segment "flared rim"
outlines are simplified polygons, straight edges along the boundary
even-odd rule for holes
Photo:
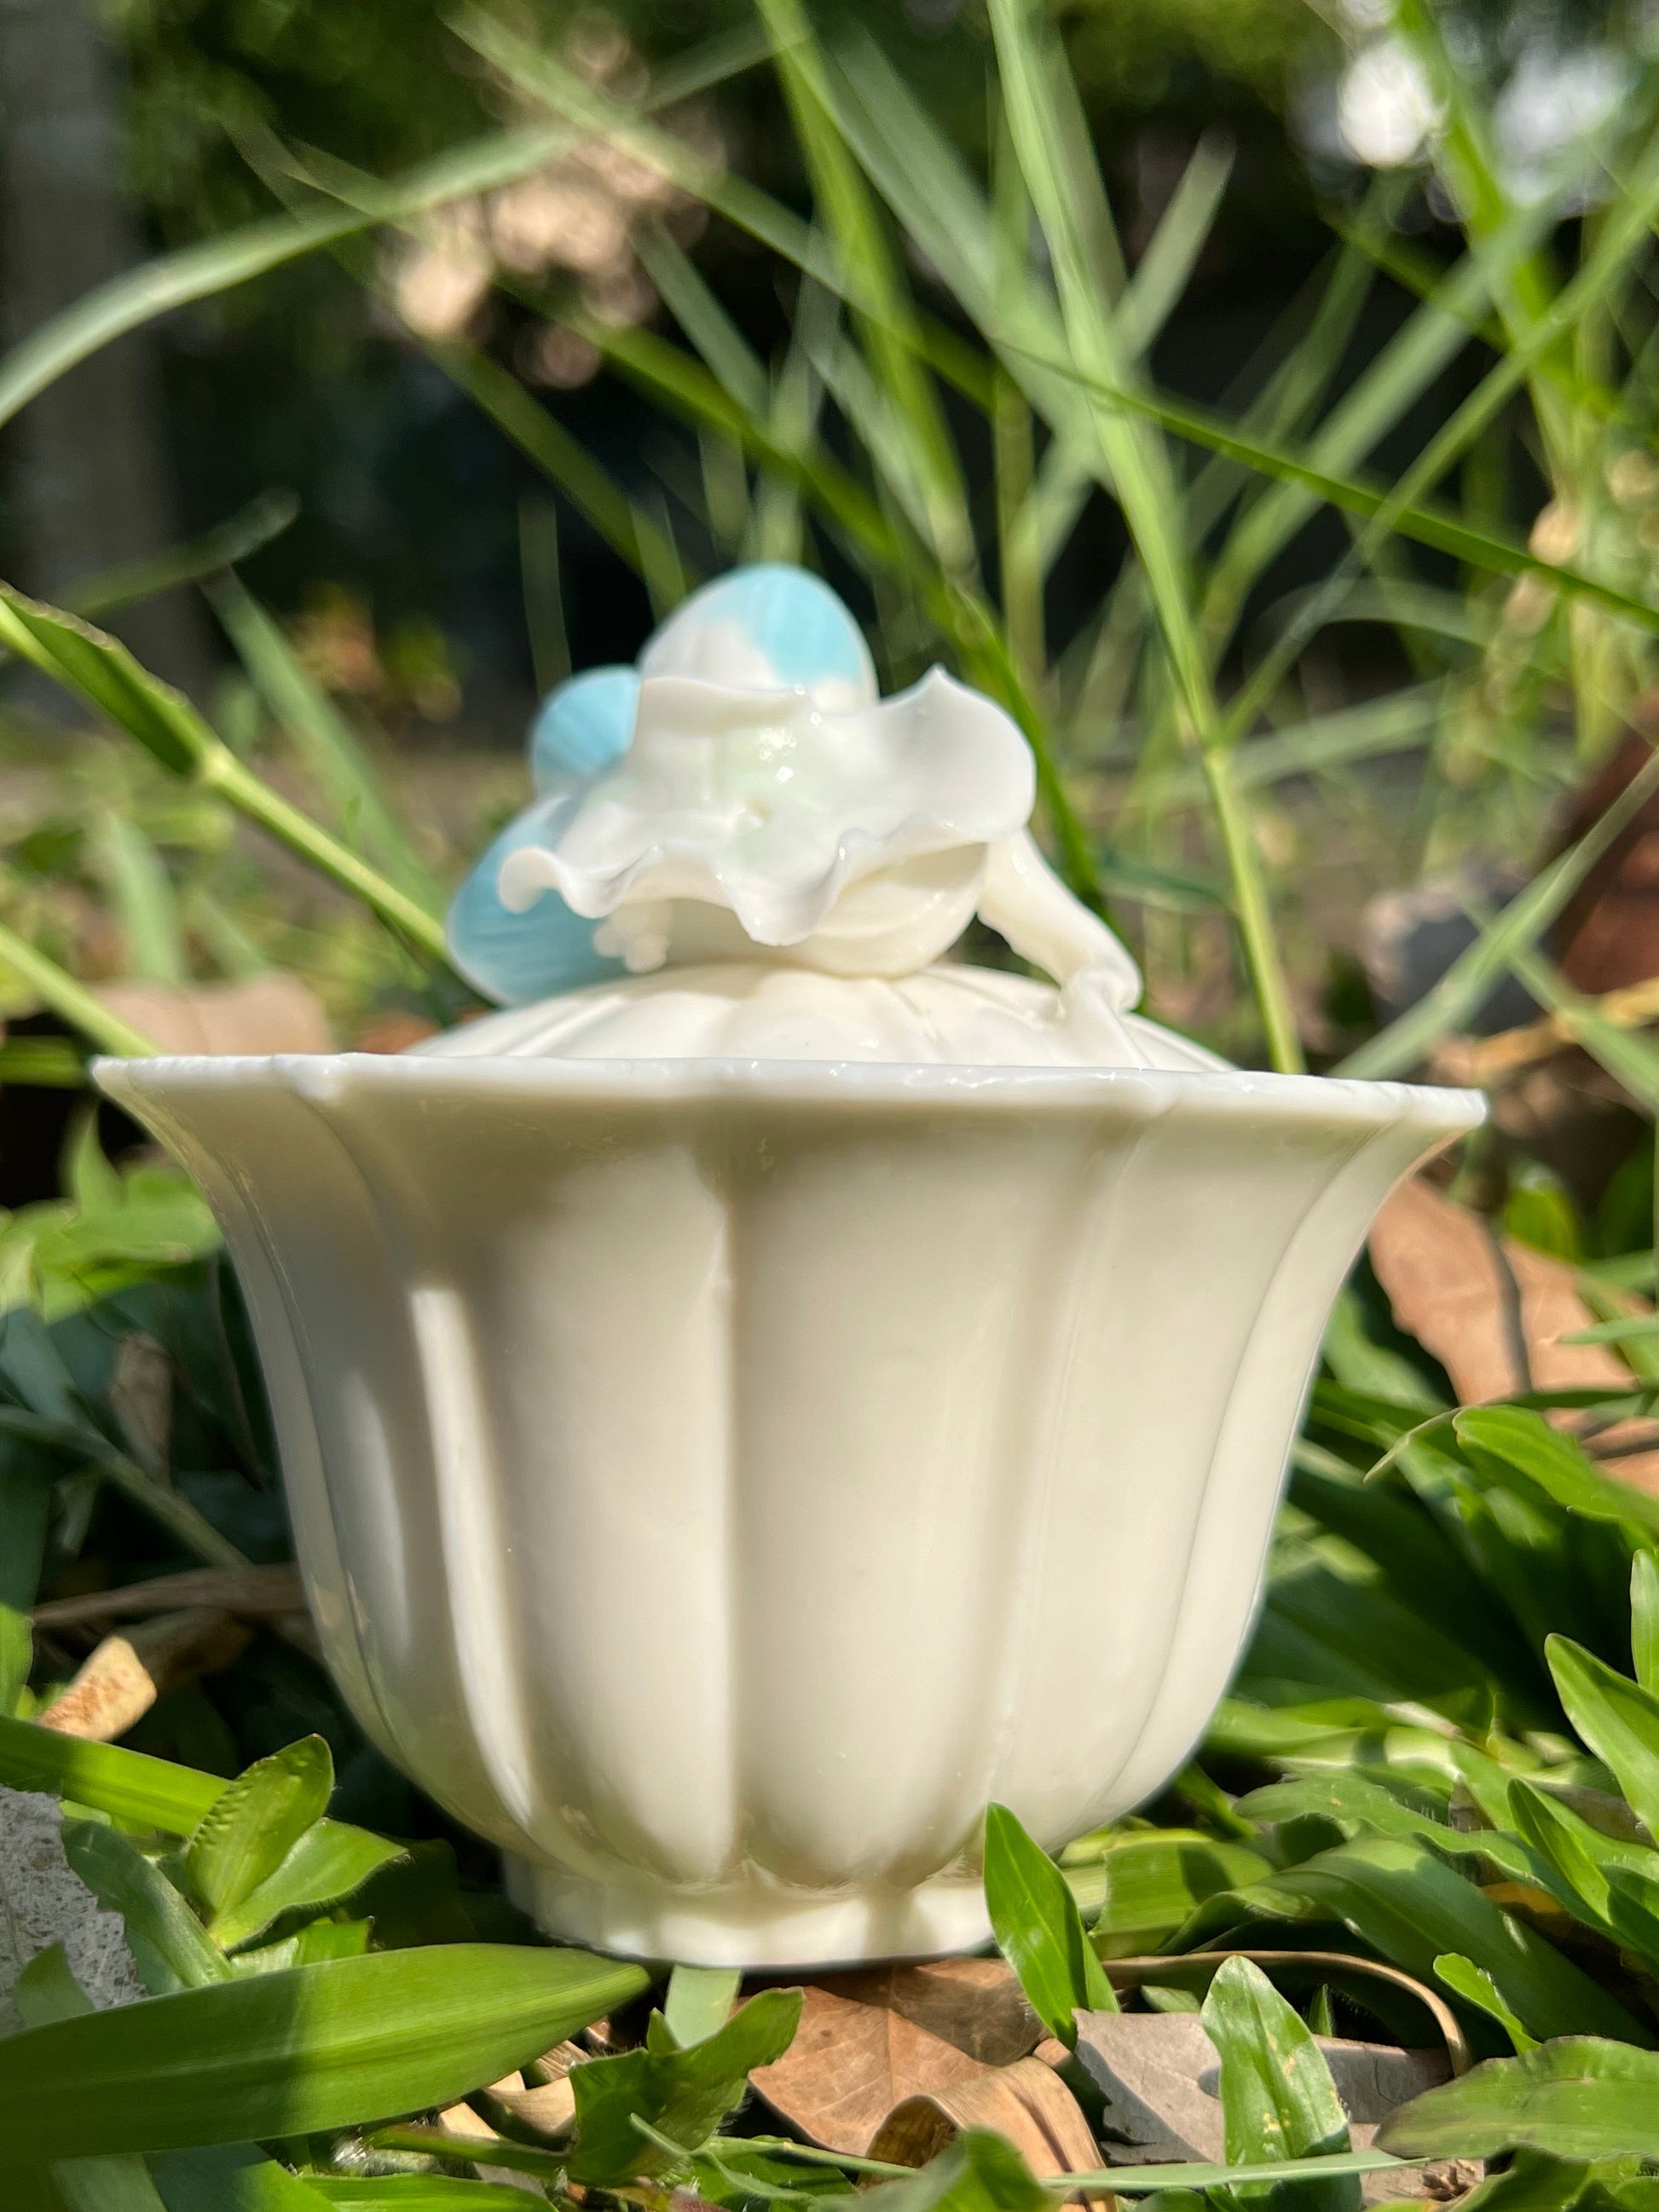
[[[343,1054],[246,1056],[161,1055],[142,1060],[100,1058],[91,1065],[94,1080],[112,1099],[173,1093],[279,1089],[318,1103],[372,1093],[444,1101],[501,1099],[627,1104],[735,1102],[937,1109],[951,1103],[1024,1111],[1111,1106],[1161,1113],[1181,1109],[1380,1126],[1403,1122],[1449,1137],[1474,1128],[1486,1117],[1486,1101],[1480,1091],[1396,1082],[1245,1070],[1173,1070],[1128,1067],[985,1066],[956,1064],[741,1059],[565,1059],[501,1055]]]

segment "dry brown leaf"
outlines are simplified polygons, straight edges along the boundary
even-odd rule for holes
[[[1044,2033],[1012,1971],[1000,1958],[957,1958],[923,1963],[858,1970],[823,1979],[820,1986],[856,2002],[882,2006],[987,2064],[1001,2067],[1033,2052]]]
[[[1510,1238],[1494,1237],[1479,1216],[1447,1199],[1422,1178],[1413,1178],[1391,1196],[1370,1232],[1370,1260],[1400,1326],[1442,1363],[1462,1405],[1479,1404],[1526,1390],[1591,1388],[1628,1392],[1631,1372],[1607,1346],[1566,1344],[1563,1340],[1593,1325],[1596,1318],[1580,1297],[1572,1267]],[[1604,1470],[1646,1491],[1659,1492],[1659,1449],[1608,1459]],[[1621,1429],[1607,1431],[1600,1443],[1625,1441]],[[1640,1301],[1632,1299],[1632,1311],[1646,1310]]]
[[[781,2059],[752,2072],[751,2083],[769,2106],[811,2141],[827,2148],[861,2156],[895,2107],[910,2100],[975,2081],[988,2070],[983,2063],[884,2006],[859,2002],[811,1984],[805,1989],[803,2012],[794,2039]]]
[[[243,981],[183,987],[136,981],[112,982],[91,987],[100,1002],[167,1053],[209,1055],[326,1053],[334,1049],[326,1014],[318,996],[297,976],[273,970]]]
[[[36,1717],[43,1727],[88,1740],[112,1741],[132,1726],[166,1691],[229,1662],[248,1643],[249,1631],[226,1611],[198,1607],[157,1617],[136,1628],[131,1636],[110,1636],[101,1641],[60,1695]]]
[[[151,1475],[162,1476],[167,1468],[172,1432],[173,1373],[171,1356],[156,1339],[142,1332],[131,1332],[120,1340],[106,1397],[133,1459]]]
[[[190,1570],[137,1583],[48,1601],[34,1607],[32,1618],[38,1627],[60,1627],[191,1607],[210,1607],[254,1619],[273,1618],[303,1610],[305,1600],[298,1567],[286,1564]]]
[[[1057,2074],[1036,2058],[1023,2058],[1006,2067],[980,2068],[971,2078],[909,2097],[890,2113],[870,2145],[869,2156],[902,2165],[923,2166],[967,2127],[988,2127],[1012,2142],[1034,2174],[1042,2177],[1096,2171],[1102,2159],[1080,2108]]]

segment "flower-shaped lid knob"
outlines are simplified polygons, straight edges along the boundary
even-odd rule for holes
[[[519,1006],[629,971],[707,961],[773,961],[828,975],[892,978],[918,974],[947,949],[977,911],[1062,984],[1086,969],[1115,1009],[1131,1007],[1140,993],[1138,972],[1115,939],[1051,877],[1026,829],[1035,796],[1031,754],[1002,708],[935,669],[907,692],[883,700],[860,628],[832,590],[803,569],[771,564],[738,570],[696,593],[652,635],[635,665],[590,671],[551,694],[532,732],[535,799],[499,836],[462,887],[450,914],[450,941],[458,966],[489,997]]]

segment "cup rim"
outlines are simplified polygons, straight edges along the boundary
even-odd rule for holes
[[[1407,1124],[1449,1138],[1475,1128],[1487,1117],[1487,1101],[1479,1091],[1398,1082],[1253,1070],[1208,1070],[713,1058],[592,1059],[410,1053],[389,1056],[349,1052],[328,1054],[160,1055],[142,1059],[97,1058],[90,1066],[94,1081],[109,1098],[246,1089],[286,1091],[319,1104],[356,1094],[424,1095],[436,1101],[543,1098],[599,1105],[747,1103],[937,1110],[946,1104],[1024,1112],[1094,1108],[1157,1113],[1178,1109],[1377,1127]]]

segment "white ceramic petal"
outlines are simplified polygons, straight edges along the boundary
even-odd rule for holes
[[[520,846],[501,862],[498,891],[506,908],[523,909],[551,888],[577,913],[599,919],[630,908],[652,909],[629,964],[654,966],[665,956],[672,921],[661,911],[684,901],[727,911],[757,946],[802,948],[822,933],[832,940],[826,965],[863,962],[862,973],[906,973],[927,963],[961,933],[980,896],[989,847],[1022,830],[1035,798],[1031,755],[1020,732],[1000,708],[936,669],[910,690],[855,712],[827,715],[805,692],[744,692],[677,676],[646,677],[628,757],[581,793],[552,837]]]
[[[364,1727],[439,1802],[513,1854],[517,1893],[551,1931],[625,1953],[756,1967],[936,1951],[982,1940],[987,1926],[972,1856],[982,1806],[1000,1798],[1051,1845],[1140,1802],[1183,1763],[1247,1635],[1286,1459],[1330,1302],[1379,1202],[1413,1163],[1480,1116],[1468,1093],[1231,1073],[447,1056],[101,1062],[101,1085],[176,1151],[215,1204],[249,1298],[276,1418],[301,1560],[329,1662]]]

